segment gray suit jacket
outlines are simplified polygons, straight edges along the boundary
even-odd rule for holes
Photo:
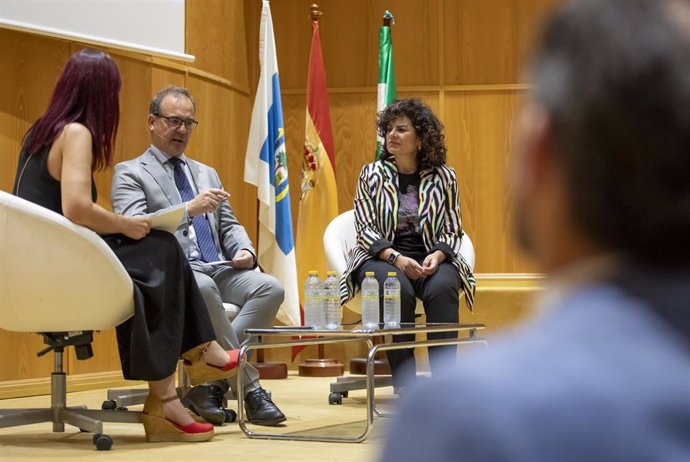
[[[137,158],[117,164],[114,170],[111,193],[112,208],[115,213],[131,216],[160,214],[182,203],[180,195],[173,180],[153,152],[149,149]],[[246,249],[256,255],[254,248],[243,226],[239,223],[227,200],[215,212],[206,214],[216,243],[222,251],[225,258],[231,259],[239,249]],[[215,169],[193,160],[187,158],[189,168],[197,191],[210,188],[221,188],[222,184]],[[186,255],[190,255],[190,248],[196,244],[189,237],[189,227],[192,221],[188,219],[182,222],[175,234]]]

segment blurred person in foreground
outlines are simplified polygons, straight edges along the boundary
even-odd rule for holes
[[[515,226],[520,243],[540,263],[550,279],[540,302],[541,316],[495,341],[486,351],[477,352],[442,378],[438,375],[409,393],[388,433],[382,461],[454,460],[473,461],[585,461],[589,462],[690,461],[690,189],[690,3],[685,0],[581,0],[568,2],[551,17],[541,34],[529,69],[532,88],[517,123],[512,178]]]

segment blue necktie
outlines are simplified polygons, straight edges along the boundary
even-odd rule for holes
[[[199,215],[192,218],[192,222],[195,231],[197,244],[201,253],[202,260],[206,262],[210,262],[218,260],[218,252],[211,233],[210,225],[204,215]],[[172,156],[169,160],[174,165],[174,180],[182,200],[186,202],[192,200],[195,196],[187,177],[183,169],[183,160]]]

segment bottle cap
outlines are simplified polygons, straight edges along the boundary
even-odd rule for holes
[[[395,277],[397,276],[397,272],[392,271],[387,273],[387,275],[390,277]]]
[[[366,273],[365,271],[365,276],[370,277],[371,277],[375,276],[375,272],[373,271],[367,271]]]
[[[308,273],[309,276],[318,276],[318,271],[314,270],[310,270]]]
[[[332,271],[327,271],[327,275],[330,276],[335,276],[336,274],[336,272],[331,270]]]

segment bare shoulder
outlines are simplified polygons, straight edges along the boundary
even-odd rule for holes
[[[93,146],[91,133],[87,127],[80,123],[74,122],[66,125],[56,140],[64,158],[68,158],[74,160],[81,159],[85,162],[91,162],[92,156],[92,150]]]
[[[56,141],[63,143],[71,147],[77,145],[87,145],[90,149],[92,142],[92,136],[90,130],[82,124],[77,122],[66,124]]]

